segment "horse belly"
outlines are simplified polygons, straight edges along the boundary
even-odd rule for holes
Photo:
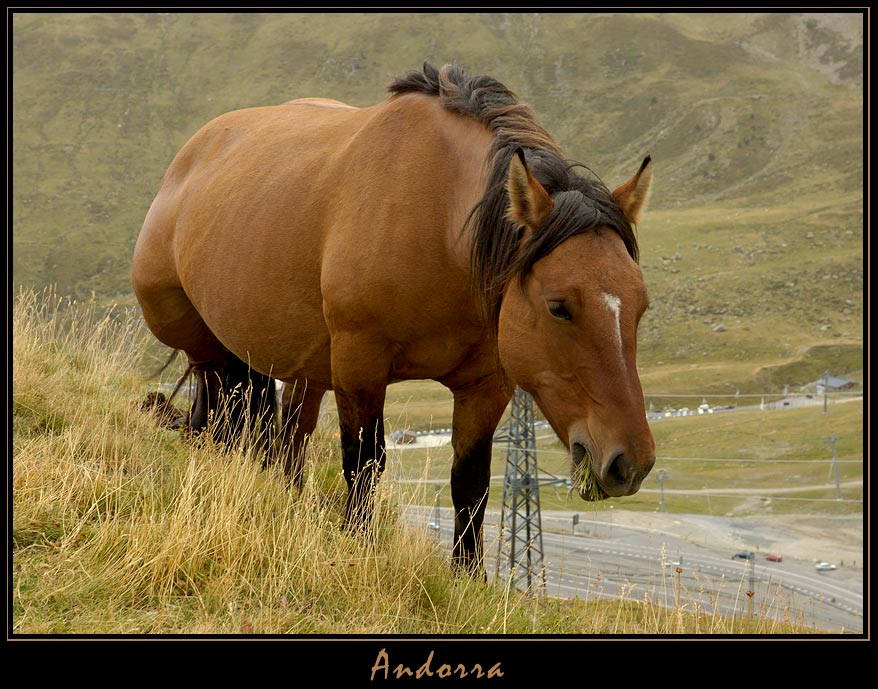
[[[180,284],[202,319],[223,346],[257,370],[280,379],[307,378],[326,386],[330,384],[329,336],[323,314],[320,272],[327,197],[318,181],[325,150],[317,144],[318,130],[309,126],[303,113],[327,109],[282,106],[278,111],[281,124],[255,137],[232,126],[229,133],[217,126],[203,137],[207,141],[182,158],[186,171],[172,169],[169,178],[177,208],[172,231],[173,258]]]
[[[256,370],[279,379],[307,378],[328,386],[331,382],[329,353],[330,341],[322,311],[319,285],[312,284],[311,275],[316,269],[290,259],[280,270],[266,269],[238,274],[233,267],[215,274],[221,279],[211,279],[214,273],[202,275],[197,286],[191,285],[190,289],[204,320],[223,345]],[[295,287],[290,274],[297,274],[306,287]]]

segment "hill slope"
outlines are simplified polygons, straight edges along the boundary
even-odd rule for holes
[[[717,391],[764,384],[766,367],[805,359],[813,346],[831,347],[830,365],[840,353],[861,354],[863,317],[863,19],[861,14],[500,13],[192,14],[170,13],[14,14],[12,20],[13,283],[29,287],[55,283],[61,293],[132,303],[128,274],[135,237],[163,172],[180,146],[206,121],[228,110],[321,94],[363,106],[379,101],[390,78],[424,63],[458,62],[471,73],[488,73],[510,86],[529,104],[572,159],[584,161],[611,186],[628,177],[648,151],[656,160],[656,181],[651,210],[640,228],[643,265],[654,308],[643,319],[640,356],[648,389],[691,389],[695,381],[686,373],[694,361],[699,367],[698,381]],[[820,375],[809,368],[801,384]]]

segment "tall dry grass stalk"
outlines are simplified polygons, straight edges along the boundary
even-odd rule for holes
[[[378,486],[375,533],[369,538],[357,537],[339,528],[344,489],[335,443],[317,436],[310,456],[309,479],[301,494],[291,494],[275,474],[261,471],[259,459],[241,451],[223,452],[209,443],[186,445],[175,432],[162,430],[137,405],[147,393],[139,372],[138,354],[148,337],[134,312],[115,317],[99,314],[93,305],[74,303],[49,293],[21,293],[14,307],[13,509],[15,628],[17,632],[138,633],[445,633],[463,630],[487,631],[483,586],[450,576],[447,559],[425,530],[398,525],[390,480]]]
[[[13,632],[22,634],[506,634],[679,633],[687,624],[682,616],[671,620],[655,606],[629,601],[571,603],[525,597],[502,586],[452,577],[447,552],[425,529],[407,525],[399,518],[399,489],[389,472],[378,486],[375,525],[371,537],[356,536],[340,528],[345,493],[337,442],[330,431],[316,434],[309,454],[306,486],[292,494],[272,471],[260,471],[260,460],[243,450],[221,451],[209,443],[187,444],[177,432],[162,429],[138,405],[147,392],[140,357],[151,337],[135,312],[100,314],[93,304],[76,304],[48,292],[21,292],[13,309]],[[433,494],[420,496],[422,504],[431,504]],[[709,632],[723,633],[719,622]]]

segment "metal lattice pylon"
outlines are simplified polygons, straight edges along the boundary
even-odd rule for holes
[[[545,574],[543,562],[543,544],[542,539],[533,404],[533,397],[517,387],[510,406],[508,430],[507,460],[505,470],[497,569],[498,580],[509,581],[511,587],[526,592],[545,591]]]

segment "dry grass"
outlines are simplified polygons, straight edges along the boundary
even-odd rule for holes
[[[328,433],[315,438],[309,460],[308,482],[300,494],[291,493],[248,452],[185,444],[177,433],[160,429],[137,405],[145,395],[138,358],[149,337],[133,311],[101,316],[92,305],[71,303],[51,295],[23,292],[14,304],[13,417],[13,530],[12,619],[15,634],[360,634],[585,634],[776,633],[793,629],[789,624],[757,615],[746,621],[694,614],[688,594],[681,595],[675,610],[624,595],[612,602],[546,600],[452,576],[447,557],[431,535],[398,519],[397,487],[389,474],[379,487],[374,531],[368,539],[340,529],[345,491],[335,439]]]

